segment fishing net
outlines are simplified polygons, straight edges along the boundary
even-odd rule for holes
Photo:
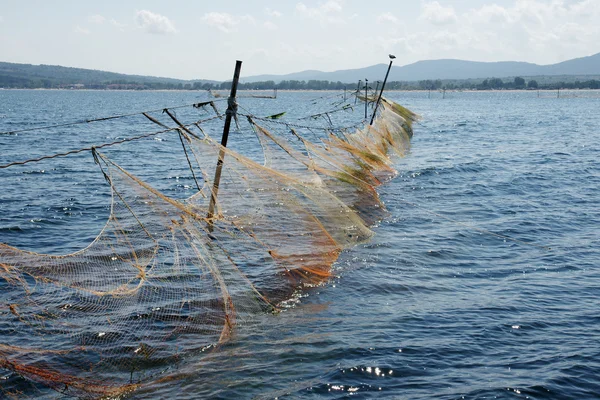
[[[0,367],[62,394],[82,398],[118,397],[157,379],[170,379],[178,365],[229,340],[235,328],[251,323],[253,314],[275,311],[296,289],[321,283],[331,275],[331,267],[342,250],[369,239],[373,232],[368,227],[385,216],[385,209],[374,188],[394,175],[394,159],[408,150],[415,114],[384,98],[376,123],[348,132],[328,135],[318,142],[308,140],[288,124],[246,116],[262,147],[264,163],[260,163],[216,143],[210,136],[184,129],[178,131],[203,184],[198,193],[183,201],[169,198],[94,149],[93,155],[113,193],[109,220],[95,240],[83,250],[63,256],[39,254],[0,244],[0,330],[5,333],[0,340]],[[217,188],[213,179],[217,171],[217,158],[223,169]]]

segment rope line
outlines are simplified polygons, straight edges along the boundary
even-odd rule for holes
[[[141,115],[167,129],[144,134],[111,142],[99,144],[50,155],[46,155],[39,157],[0,165],[0,169],[4,169],[12,166],[26,164],[59,157],[63,157],[91,150],[95,148],[99,149],[141,139],[176,130],[182,129],[196,137],[187,127],[193,126],[200,127],[201,123],[210,121],[222,117],[215,105],[213,99],[211,101],[187,104],[183,105],[146,111],[84,120],[60,124],[29,128],[11,131],[0,132],[0,135],[10,135],[18,133],[25,132],[84,124],[89,123]],[[365,123],[364,120],[349,126],[344,127],[322,126],[312,126],[280,121],[255,116],[251,114],[243,114],[237,112],[238,104],[234,104],[235,116],[241,115],[251,119],[284,126],[289,129],[296,128],[307,129],[311,131],[316,130],[328,132],[342,132],[357,128]],[[168,111],[170,110],[188,107],[201,108],[209,104],[217,115],[213,117],[198,121],[192,124],[184,125],[176,119],[177,118]],[[169,116],[180,126],[177,128],[169,128],[147,114],[161,111]],[[230,98],[218,100],[222,101],[228,101],[228,105],[233,102]],[[319,114],[325,117],[329,118],[328,112]],[[345,107],[334,111],[339,111],[346,110],[351,107]],[[316,117],[313,115],[305,118]]]
[[[268,123],[276,124],[286,126],[286,128],[301,128],[310,130],[314,134],[311,130],[316,130],[328,132],[343,132],[347,131],[351,129],[355,129],[360,126],[365,124],[366,120],[362,120],[353,125],[344,127],[339,127],[335,128],[331,126],[313,126],[305,125],[277,120],[265,117],[257,117],[248,109],[237,103],[237,107],[245,111],[247,113],[241,113],[239,112],[235,115],[241,116],[255,120],[259,120]],[[296,119],[299,120],[306,119],[313,116],[307,116]],[[346,110],[352,108],[351,104]],[[339,109],[340,112],[343,109]]]
[[[156,124],[164,128],[168,128],[168,126],[162,123],[145,112],[141,114],[143,115],[151,121]]]
[[[178,134],[184,153],[190,170],[196,185],[198,191],[202,191],[202,190],[199,184],[192,165],[190,160],[188,154],[185,144],[183,140],[183,134],[181,130],[178,130]]]
[[[337,97],[342,97],[344,96],[344,92],[343,91],[330,95],[325,95],[308,100],[310,102],[313,104],[317,104],[317,100],[325,99],[329,99]]]
[[[245,114],[239,113],[238,115],[249,117],[255,120],[258,120],[274,124],[284,125],[289,128],[289,127],[318,130],[330,132],[333,131],[345,131],[356,128],[364,124],[366,120],[361,120],[361,121],[352,125],[344,127],[331,127],[315,126],[311,126],[280,121],[252,115]]]
[[[176,117],[176,116],[171,113],[168,109],[164,109],[163,112],[167,114],[180,128],[184,130],[189,134],[199,139],[197,135],[187,128],[187,126],[180,122]],[[214,118],[222,118],[220,117],[222,116],[218,115]],[[193,125],[192,123],[190,126]]]
[[[160,112],[166,109],[164,107],[159,109],[118,115],[83,120],[59,124],[28,128],[10,131],[0,132],[0,135],[12,135],[18,133],[40,130],[84,124],[122,118],[145,114],[147,113]],[[214,105],[214,101],[194,103],[184,105],[169,107],[167,109],[178,109],[188,107],[200,108],[206,105],[212,105],[212,106],[218,116],[218,111]],[[219,101],[225,100],[223,99]]]
[[[345,106],[324,112],[307,116],[300,118],[299,117],[298,120],[311,119],[315,119],[321,116],[326,115],[328,116],[330,114],[342,111],[354,110],[354,105],[348,104],[345,105]]]
[[[142,139],[164,133],[174,131],[178,131],[181,127],[176,127],[159,131],[147,133],[140,135],[115,141],[87,147],[72,150],[65,152],[47,155],[36,158],[8,163],[9,164],[0,165],[0,169],[2,169],[17,165],[21,165],[59,157],[63,157],[87,151],[90,151],[95,148],[98,149],[128,142]],[[201,123],[220,118],[220,116],[216,116],[202,120],[186,126],[190,126]]]

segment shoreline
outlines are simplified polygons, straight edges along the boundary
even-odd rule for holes
[[[144,89],[140,90],[134,89],[93,89],[89,88],[77,89],[49,88],[4,88],[0,87],[0,91],[54,91],[77,92],[170,92],[207,92],[207,90],[165,89]],[[544,88],[542,89],[486,89],[482,90],[474,89],[445,89],[447,93],[458,92],[542,92],[571,91],[600,91],[600,89],[594,89],[588,88],[584,89],[576,88],[572,88],[549,89]],[[277,89],[278,92],[300,93],[343,92],[343,90],[323,89]],[[389,89],[384,92],[444,92],[444,89]],[[267,93],[272,93],[274,89],[238,89],[238,92]],[[219,93],[228,93],[230,89],[212,89],[212,91]],[[345,92],[353,92],[353,90],[348,90]]]

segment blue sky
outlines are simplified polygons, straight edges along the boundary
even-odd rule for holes
[[[230,79],[236,58],[244,61],[242,75],[280,74],[312,69],[327,71],[356,68],[387,62],[387,53],[394,53],[397,57],[394,65],[403,65],[426,59],[453,58],[482,61],[516,60],[547,64],[600,52],[600,0],[410,0],[357,1],[353,0],[295,0],[291,1],[231,0],[227,2],[205,1],[64,1],[0,0],[0,61],[71,66],[133,74],[163,76],[186,79]]]

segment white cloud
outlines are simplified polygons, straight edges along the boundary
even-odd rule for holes
[[[453,7],[445,7],[441,5],[438,1],[432,1],[434,2],[424,3],[422,7],[423,9],[420,18],[429,22],[436,25],[442,25],[451,24],[457,21],[457,16]]]
[[[211,12],[212,13],[205,14],[202,18],[203,21],[210,26],[215,27],[222,31],[226,33],[232,32],[235,26],[239,23],[232,15],[227,13],[223,13]]]
[[[109,22],[112,26],[113,26],[117,28],[121,31],[125,31],[124,30],[127,26],[127,24],[120,23],[114,19],[109,20]]]
[[[340,1],[332,0],[330,0],[320,6],[320,9],[324,11],[325,12],[340,12],[342,11],[342,7]]]
[[[422,5],[419,21],[428,21],[427,25],[411,29],[398,24],[387,24],[386,32],[376,41],[385,51],[405,55],[406,63],[422,59],[457,58],[486,61],[514,60],[536,62],[542,64],[548,64],[562,61],[566,59],[597,53],[600,40],[600,0],[515,0],[508,2],[491,2],[482,3],[460,14],[453,8],[446,5],[451,2],[444,0],[434,1],[426,0]],[[387,12],[378,16],[378,22],[392,21]]]
[[[92,32],[91,31],[78,25],[74,28],[74,32],[79,34],[88,35]]]
[[[88,21],[95,24],[102,24],[105,20],[105,18],[101,15],[96,14],[88,17]]]
[[[330,0],[316,7],[309,7],[301,2],[296,4],[296,12],[303,17],[317,21],[322,24],[331,23],[343,23],[345,22],[342,16],[339,15],[343,12],[342,0]]]
[[[585,25],[586,21],[591,22],[600,16],[600,3],[596,0],[554,0],[549,2],[541,0],[519,0],[509,7],[503,7],[496,4],[486,5],[471,10],[464,16],[473,24],[509,24],[525,27],[528,29],[551,29],[556,26],[566,22],[571,22]]]
[[[465,21],[475,30],[493,33],[492,47],[511,56],[511,48],[517,50],[515,55],[536,53],[545,55],[547,63],[556,62],[566,58],[576,57],[587,50],[589,55],[591,49],[597,53],[597,44],[600,40],[600,28],[597,23],[600,13],[600,2],[596,0],[554,0],[550,2],[539,0],[516,1],[512,6],[504,7],[496,5],[489,5],[471,10],[465,15]]]
[[[97,14],[88,17],[87,19],[91,24],[100,25],[104,24],[107,20],[104,16]],[[127,26],[126,24],[120,23],[114,19],[111,19],[107,22],[112,26],[123,32]]]
[[[176,33],[177,31],[172,22],[165,16],[151,12],[147,10],[143,10],[135,12],[135,21],[137,26],[149,33],[156,34],[165,34]]]
[[[398,18],[395,16],[390,12],[385,12],[387,13],[380,14],[377,18],[377,22],[380,23],[391,23],[395,24],[399,22]]]
[[[277,30],[278,28],[278,26],[272,22],[270,21],[266,21],[263,23],[263,27],[266,29],[271,30]]]
[[[265,10],[265,12],[268,16],[278,18],[282,17],[283,15],[282,13],[276,10],[271,10],[271,9],[267,7]]]
[[[256,48],[258,49],[253,49],[250,54],[250,58],[255,60],[262,59],[267,59],[269,55],[269,51],[267,49],[261,48]]]
[[[227,13],[211,12],[203,15],[202,20],[208,25],[214,27],[226,33],[230,33],[236,31],[238,25],[244,22],[248,22],[252,24],[256,24],[255,19],[249,15],[237,16]]]
[[[485,5],[478,9],[471,10],[466,16],[473,22],[478,23],[508,23],[512,22],[512,18],[508,10],[495,4]]]

